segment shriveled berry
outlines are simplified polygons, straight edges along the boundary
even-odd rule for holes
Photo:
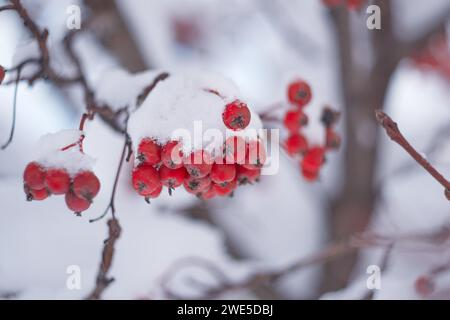
[[[64,194],[68,192],[70,188],[70,177],[65,169],[48,169],[45,178],[45,185],[49,192],[53,194],[58,195]]]
[[[298,80],[289,84],[288,89],[288,98],[290,102],[296,105],[301,108],[308,104],[312,98],[312,94],[310,86],[304,81],[302,80]]]
[[[138,152],[137,159],[142,163],[151,164],[149,165],[154,165],[158,164],[161,160],[161,148],[157,143],[155,140],[148,138],[144,138],[140,143],[138,147]]]
[[[333,129],[329,128],[327,128],[326,133],[326,147],[329,149],[339,149],[339,148],[341,144],[341,138]]]
[[[202,178],[206,176],[210,173],[212,166],[213,161],[211,155],[207,152],[203,150],[199,150],[192,152],[189,156],[184,159],[184,166],[189,174],[190,175],[197,178]]]
[[[34,200],[38,201],[45,200],[50,195],[47,189],[46,188],[38,189],[32,189],[25,185],[24,188],[25,194],[26,192],[27,201],[31,201]]]
[[[212,167],[210,175],[212,181],[217,184],[220,184],[229,182],[235,179],[236,175],[236,166],[233,164],[217,164],[215,163]]]
[[[5,70],[1,65],[0,68],[0,85],[4,79],[5,75]]]
[[[302,126],[306,126],[308,122],[308,118],[305,113],[298,109],[293,109],[295,110],[290,110],[286,112],[283,122],[285,127],[287,128],[290,133],[298,133]]]
[[[170,141],[162,147],[161,152],[161,159],[164,165],[169,168],[171,169],[175,169],[179,168],[183,166],[183,157],[182,152],[181,145],[182,144],[177,141]]]
[[[236,177],[238,183],[243,185],[246,184],[252,184],[258,181],[259,178],[261,174],[261,169],[257,168],[258,169],[248,169],[243,166],[237,166]]]
[[[81,198],[91,202],[93,198],[97,195],[100,189],[100,181],[94,173],[90,171],[84,171],[79,173],[74,177],[72,186],[74,194],[79,198]]]
[[[266,161],[267,156],[266,154],[266,150],[261,140],[252,140],[247,144],[246,157],[245,164],[242,165],[248,169],[255,169],[263,167]]]
[[[91,202],[85,199],[77,197],[72,191],[69,191],[65,196],[65,200],[67,207],[78,215],[89,208],[91,204]]]
[[[180,186],[183,182],[187,174],[186,169],[182,167],[177,169],[171,169],[164,166],[161,166],[159,173],[161,181],[162,184],[167,187],[172,188],[176,188]]]
[[[31,162],[26,166],[23,177],[24,178],[24,182],[32,189],[38,190],[44,188],[45,186],[45,177],[46,173],[44,168],[41,165],[36,162]]]
[[[230,164],[245,164],[246,148],[246,142],[244,137],[238,136],[233,136],[226,139],[224,146],[224,157],[225,163]]]
[[[158,171],[156,169],[149,165],[144,164],[137,167],[133,170],[132,175],[132,183],[134,188],[140,195],[145,196],[149,196],[157,189],[162,185],[160,180]]]
[[[251,118],[251,114],[247,104],[239,100],[236,100],[231,103],[227,104],[223,113],[222,116],[223,121],[227,128],[234,130],[240,130],[244,129],[249,125]]]
[[[306,139],[303,135],[297,133],[295,134],[291,134],[287,139],[285,142],[285,146],[287,153],[291,156],[299,155],[304,153],[307,149],[308,147],[308,143]]]
[[[426,297],[430,295],[434,292],[435,288],[435,284],[434,283],[430,277],[426,275],[425,275],[418,277],[414,284],[416,292],[421,295],[421,296]]]
[[[304,170],[308,172],[314,172],[318,171],[323,164],[325,159],[325,150],[321,147],[316,147],[318,146],[310,148],[305,154],[304,157],[301,162],[301,166],[302,170]]]
[[[185,188],[187,192],[195,194],[198,194],[203,192],[209,188],[211,184],[211,180],[209,176],[207,176],[203,178],[197,178],[190,176],[188,176],[184,181],[183,183]]]
[[[215,190],[216,195],[221,196],[226,196],[231,194],[237,187],[237,183],[236,179],[232,181],[227,183],[219,184],[213,184],[214,192]]]

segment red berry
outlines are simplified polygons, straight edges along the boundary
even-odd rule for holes
[[[224,146],[224,155],[225,163],[230,164],[234,164],[236,163],[241,164],[245,164],[246,146],[245,138],[238,136],[233,136],[226,139]]]
[[[153,199],[159,197],[160,193],[161,194],[163,187],[162,185],[159,185],[156,189],[145,197],[145,200],[149,203],[150,203],[150,199]]]
[[[145,163],[150,165],[154,165],[158,164],[161,160],[161,147],[153,140],[148,138],[144,138],[140,143],[138,147],[138,153],[137,158],[141,163]]]
[[[203,192],[209,188],[211,184],[211,180],[209,176],[202,178],[197,178],[190,176],[188,176],[184,181],[183,183],[185,188],[187,192],[195,194],[198,194]]]
[[[291,103],[296,104],[299,108],[303,107],[310,102],[312,95],[310,86],[305,82],[301,80],[297,80],[289,84],[288,91],[288,98]]]
[[[304,170],[307,172],[314,172],[318,171],[323,164],[325,159],[324,154],[325,156],[325,150],[321,147],[313,147],[307,151],[302,160],[301,164],[302,170]]]
[[[31,162],[26,166],[23,177],[24,178],[24,182],[32,189],[38,190],[44,188],[45,186],[45,177],[46,173],[44,168],[42,166],[35,162]]]
[[[184,166],[189,174],[194,177],[198,178],[202,178],[206,176],[210,173],[212,166],[213,161],[211,156],[208,152],[201,150],[197,150],[184,159]]]
[[[241,184],[253,184],[253,183],[257,182],[261,174],[261,169],[248,169],[242,166],[237,166],[236,178],[240,185]]]
[[[285,143],[285,147],[288,154],[291,156],[302,154],[306,151],[308,147],[308,143],[306,139],[303,135],[296,133],[298,134],[291,134],[288,138]]]
[[[416,280],[414,285],[415,287],[416,292],[420,294],[421,296],[426,297],[430,295],[434,292],[435,288],[435,284],[434,283],[430,277],[426,275],[422,275],[424,276],[421,276]]]
[[[248,169],[255,169],[263,167],[265,163],[267,157],[265,148],[261,140],[252,140],[254,141],[250,141],[247,145],[246,156],[245,164],[242,165]]]
[[[149,165],[143,164],[133,169],[132,175],[132,181],[134,189],[142,196],[149,196],[156,190],[161,186],[161,183],[158,172],[156,169]]]
[[[338,5],[341,3],[341,0],[322,0],[323,4],[329,7],[337,6]]]
[[[308,118],[305,113],[298,109],[294,109],[296,110],[290,110],[286,112],[283,122],[285,127],[287,128],[290,133],[298,133],[302,126],[306,126],[308,122]]]
[[[223,113],[222,116],[223,121],[227,128],[234,130],[238,130],[245,129],[249,125],[251,118],[251,114],[249,109],[247,105],[239,100],[236,100],[231,103],[227,104]]]
[[[339,149],[339,148],[341,144],[341,139],[339,135],[332,129],[331,128],[327,128],[326,133],[326,147],[329,149]]]
[[[217,184],[220,184],[229,182],[235,179],[236,175],[236,166],[233,164],[214,164],[212,167],[210,175],[212,181]]]
[[[315,170],[313,171],[305,169],[302,166],[301,170],[302,174],[305,179],[306,180],[312,182],[317,180],[319,175],[319,170]]]
[[[357,10],[362,6],[363,2],[363,0],[346,0],[347,4],[347,8],[351,10]]]
[[[160,170],[159,171],[160,178],[163,185],[173,189],[179,187],[183,182],[187,174],[186,169],[182,167],[177,169],[171,169],[164,166],[161,166]]]
[[[45,185],[49,192],[56,195],[64,194],[68,192],[70,187],[70,177],[66,170],[62,169],[49,169],[46,174],[45,179]]]
[[[0,85],[4,79],[5,75],[5,71],[3,67],[1,65],[0,68]]]
[[[90,201],[82,198],[77,197],[72,191],[69,191],[65,196],[65,200],[66,204],[70,210],[74,211],[76,214],[80,214],[82,212],[86,210],[90,207]]]
[[[199,197],[200,198],[204,200],[208,200],[215,197],[217,195],[213,184],[211,184],[209,188],[206,191],[202,192],[198,195]]]
[[[183,166],[183,156],[182,154],[181,143],[180,143],[176,141],[170,141],[162,147],[161,152],[161,159],[164,165],[169,168],[171,169],[175,169],[179,168]]]
[[[77,174],[73,180],[73,186],[72,184],[74,194],[78,197],[86,200],[91,202],[93,198],[97,195],[100,189],[100,182],[97,177],[93,172],[89,171],[85,171]]]
[[[237,183],[236,179],[232,181],[227,183],[219,184],[214,184],[212,185],[215,193],[219,196],[226,196],[231,194],[237,187]]]
[[[38,189],[32,189],[25,185],[24,188],[24,190],[27,196],[27,201],[31,201],[34,200],[38,201],[45,200],[49,195],[49,193],[47,189],[46,188]]]

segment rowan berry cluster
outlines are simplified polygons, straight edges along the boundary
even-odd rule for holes
[[[140,141],[137,152],[137,159],[138,163],[132,171],[132,181],[134,189],[149,202],[153,198],[157,198],[161,193],[163,187],[167,187],[170,195],[174,189],[183,186],[188,193],[194,194],[202,199],[207,200],[217,196],[230,196],[239,185],[251,184],[259,180],[261,169],[267,159],[264,144],[259,140],[246,141],[244,137],[232,136],[225,141],[222,151],[217,156],[204,150],[197,150],[187,155],[182,153],[182,143],[177,141],[171,141],[161,146],[153,139],[145,138]]]
[[[413,54],[411,58],[413,62],[416,67],[422,70],[430,70],[442,75],[445,79],[450,80],[450,53],[448,49],[449,44],[446,36],[433,38],[425,48]]]
[[[287,95],[289,102],[294,106],[285,113],[283,123],[289,134],[283,145],[288,155],[300,161],[300,167],[303,177],[309,181],[314,181],[318,178],[320,169],[325,162],[325,155],[327,151],[339,148],[340,144],[340,136],[334,131],[334,126],[338,118],[338,113],[327,107],[324,109],[321,120],[325,128],[326,132],[325,142],[324,146],[316,145],[310,145],[306,137],[302,132],[302,128],[308,124],[308,118],[304,111],[304,109],[312,99],[312,92],[309,84],[302,80],[296,80],[288,85]]]
[[[37,200],[43,200],[47,198],[51,195],[65,195],[65,201],[69,209],[79,215],[90,207],[92,201],[98,193],[100,189],[100,182],[96,175],[90,171],[82,171],[71,177],[65,168],[47,168],[36,162],[31,162],[26,167],[23,174],[24,184],[24,190],[28,201]]]

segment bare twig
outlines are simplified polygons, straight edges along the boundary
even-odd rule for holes
[[[444,187],[446,194],[450,188],[450,182],[421,155],[407,140],[403,135],[398,128],[397,123],[392,120],[389,116],[380,110],[376,110],[375,115],[378,122],[385,130],[387,134],[391,139],[402,147],[405,151],[409,153],[412,158],[419,164],[438,182]]]
[[[13,110],[12,108],[13,113],[12,118],[12,122],[10,134],[8,139],[0,148],[2,150],[6,149],[9,146],[13,139],[16,123],[17,103],[17,96],[20,78],[21,68],[20,66],[17,71],[13,100]]]
[[[96,280],[96,285],[93,291],[89,295],[86,299],[92,300],[96,300],[100,299],[102,294],[107,287],[114,281],[114,278],[108,277],[108,273],[111,267],[115,251],[115,243],[120,236],[121,232],[121,227],[118,220],[114,217],[107,222],[108,228],[108,238],[105,240],[102,255],[100,266]]]

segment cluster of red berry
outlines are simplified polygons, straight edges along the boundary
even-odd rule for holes
[[[36,162],[31,162],[25,168],[23,177],[24,181],[24,190],[27,196],[27,201],[38,200],[44,200],[52,194],[57,195],[65,195],[65,200],[69,209],[73,211],[78,215],[89,208],[93,199],[98,193],[100,189],[100,182],[94,173],[90,171],[83,171],[78,173],[72,178],[64,168],[47,168]]]
[[[338,118],[338,113],[327,107],[324,109],[321,120],[326,129],[326,137],[325,146],[310,146],[306,137],[302,134],[301,129],[308,124],[308,117],[304,112],[304,108],[311,101],[312,93],[310,86],[304,80],[297,80],[289,84],[287,94],[289,102],[295,107],[286,112],[283,122],[289,133],[288,137],[285,141],[283,146],[288,154],[292,157],[301,159],[300,164],[301,171],[305,179],[309,181],[315,181],[318,177],[320,169],[325,161],[325,155],[326,151],[339,148],[340,144],[340,136],[334,131],[334,126]]]
[[[140,195],[144,196],[147,202],[152,198],[158,197],[161,193],[163,186],[168,187],[170,195],[172,190],[183,185],[186,191],[205,200],[218,196],[230,196],[239,185],[256,182],[260,175],[262,167],[266,159],[265,147],[260,140],[247,141],[239,136],[234,136],[227,139],[224,144],[223,153],[219,156],[214,156],[204,150],[197,150],[186,156],[182,153],[181,142],[171,141],[161,146],[153,139],[145,138],[140,141],[137,152],[138,165],[133,169],[132,178],[133,187]]]
[[[358,10],[363,5],[364,1],[365,0],[322,0],[323,4],[329,7],[334,7],[343,4],[345,4],[348,9],[353,10]]]

